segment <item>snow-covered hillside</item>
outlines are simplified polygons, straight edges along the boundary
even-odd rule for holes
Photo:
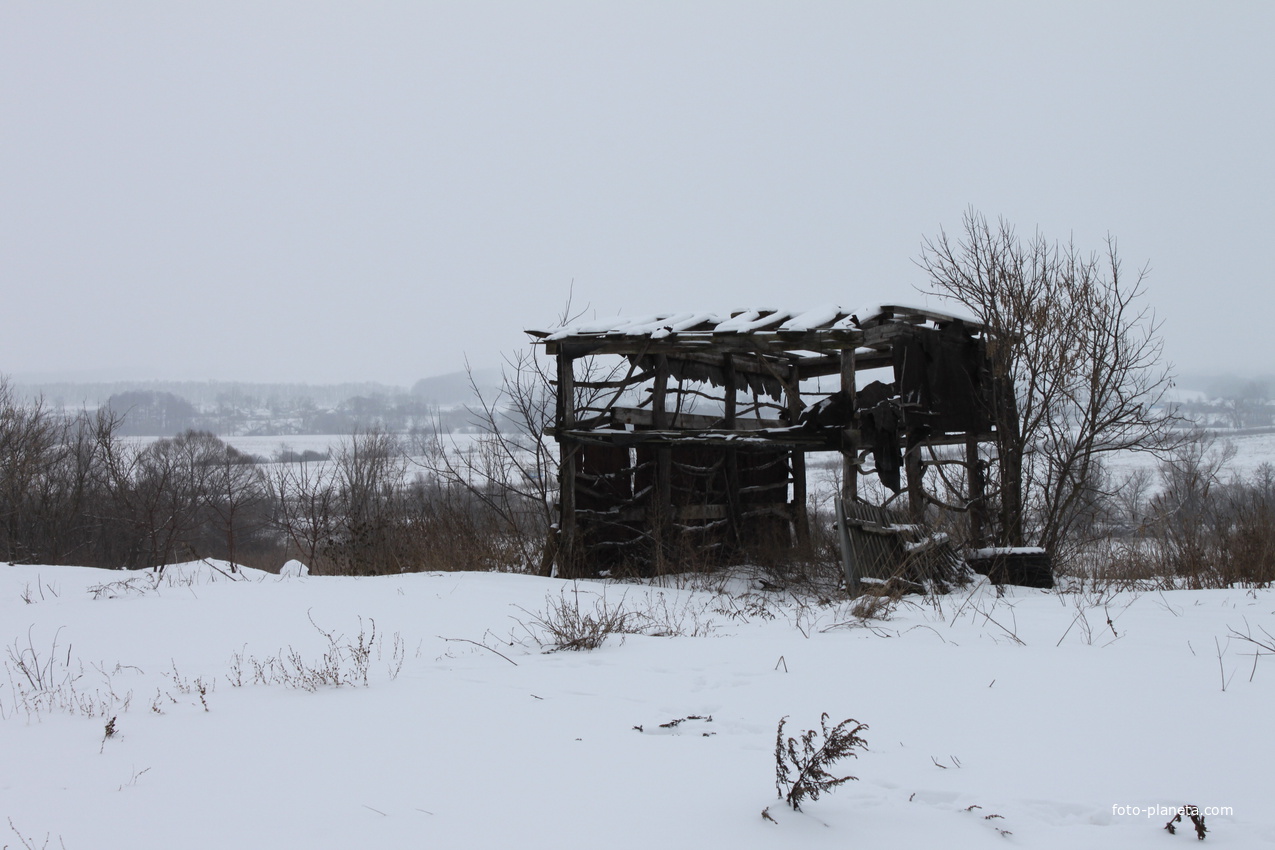
[[[1190,824],[1171,837],[1157,808],[1189,804],[1226,810],[1207,817],[1209,844],[1246,848],[1275,842],[1267,779],[1275,742],[1266,731],[1275,690],[1275,662],[1231,632],[1275,633],[1275,594],[1241,590],[1105,595],[973,588],[932,603],[904,603],[886,621],[859,621],[845,603],[831,604],[761,587],[749,576],[648,585],[560,581],[510,574],[417,574],[377,578],[283,577],[251,572],[231,581],[222,563],[170,567],[164,577],[77,568],[0,565],[0,708],[2,845],[59,848],[571,848],[954,847],[1161,848],[1194,844]],[[833,767],[860,778],[793,812],[775,797],[776,723],[786,715],[789,735],[817,727],[822,713],[866,722],[868,750]],[[612,636],[597,650],[547,652],[538,620],[550,606],[630,612],[633,634]],[[325,675],[351,680],[339,686],[317,682]]]

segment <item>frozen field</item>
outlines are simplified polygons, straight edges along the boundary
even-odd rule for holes
[[[861,622],[847,608],[760,589],[749,575],[662,587],[561,581],[507,574],[416,574],[379,578],[225,576],[223,564],[172,567],[163,578],[80,568],[0,565],[0,675],[1,845],[86,850],[249,847],[632,848],[930,847],[1161,848],[1195,844],[1190,826],[1170,837],[1157,807],[1212,806],[1207,846],[1252,847],[1275,843],[1268,777],[1275,741],[1267,732],[1275,690],[1275,663],[1232,631],[1275,632],[1275,593],[1241,590],[1093,596],[977,587],[931,605],[903,604],[888,620]],[[775,797],[776,723],[787,715],[789,735],[817,727],[822,713],[866,722],[867,750],[833,768],[860,778],[793,812]],[[633,613],[633,634],[612,636],[597,650],[547,652],[535,621],[551,602],[576,603],[587,613],[601,600]],[[299,671],[324,668],[354,681],[301,688]],[[368,663],[365,686],[356,660],[361,635]]]

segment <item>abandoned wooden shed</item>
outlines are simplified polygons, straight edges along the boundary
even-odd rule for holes
[[[808,539],[806,456],[816,452],[840,454],[843,503],[862,521],[859,476],[874,473],[887,490],[906,498],[906,512],[918,522],[936,498],[925,489],[926,449],[946,445],[964,468],[965,504],[973,541],[982,537],[983,483],[979,444],[993,438],[992,406],[998,400],[987,358],[988,329],[974,321],[928,309],[883,304],[851,313],[832,306],[804,312],[773,310],[664,314],[628,319],[620,317],[526,332],[556,360],[556,406],[551,433],[560,445],[558,526],[553,556],[561,576],[583,576],[620,566],[655,572],[680,568],[686,557],[729,563],[763,547],[800,545]],[[864,382],[876,370],[890,370],[879,380]]]

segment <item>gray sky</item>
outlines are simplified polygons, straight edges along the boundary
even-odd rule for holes
[[[1168,355],[1182,371],[1275,370],[1270,242],[1275,229],[1275,3],[1227,3],[535,2],[5,2],[0,5],[0,372],[139,378],[410,382],[526,346],[522,327],[552,323],[574,286],[574,304],[601,315],[684,309],[915,302],[921,237],[958,229],[966,207],[1096,250],[1113,233],[1128,271],[1150,262],[1149,300],[1163,318]]]

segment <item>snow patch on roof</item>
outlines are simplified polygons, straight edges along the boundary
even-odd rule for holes
[[[837,320],[842,314],[842,310],[838,305],[828,304],[800,314],[789,320],[780,326],[779,330],[784,331],[802,332],[829,324]]]

